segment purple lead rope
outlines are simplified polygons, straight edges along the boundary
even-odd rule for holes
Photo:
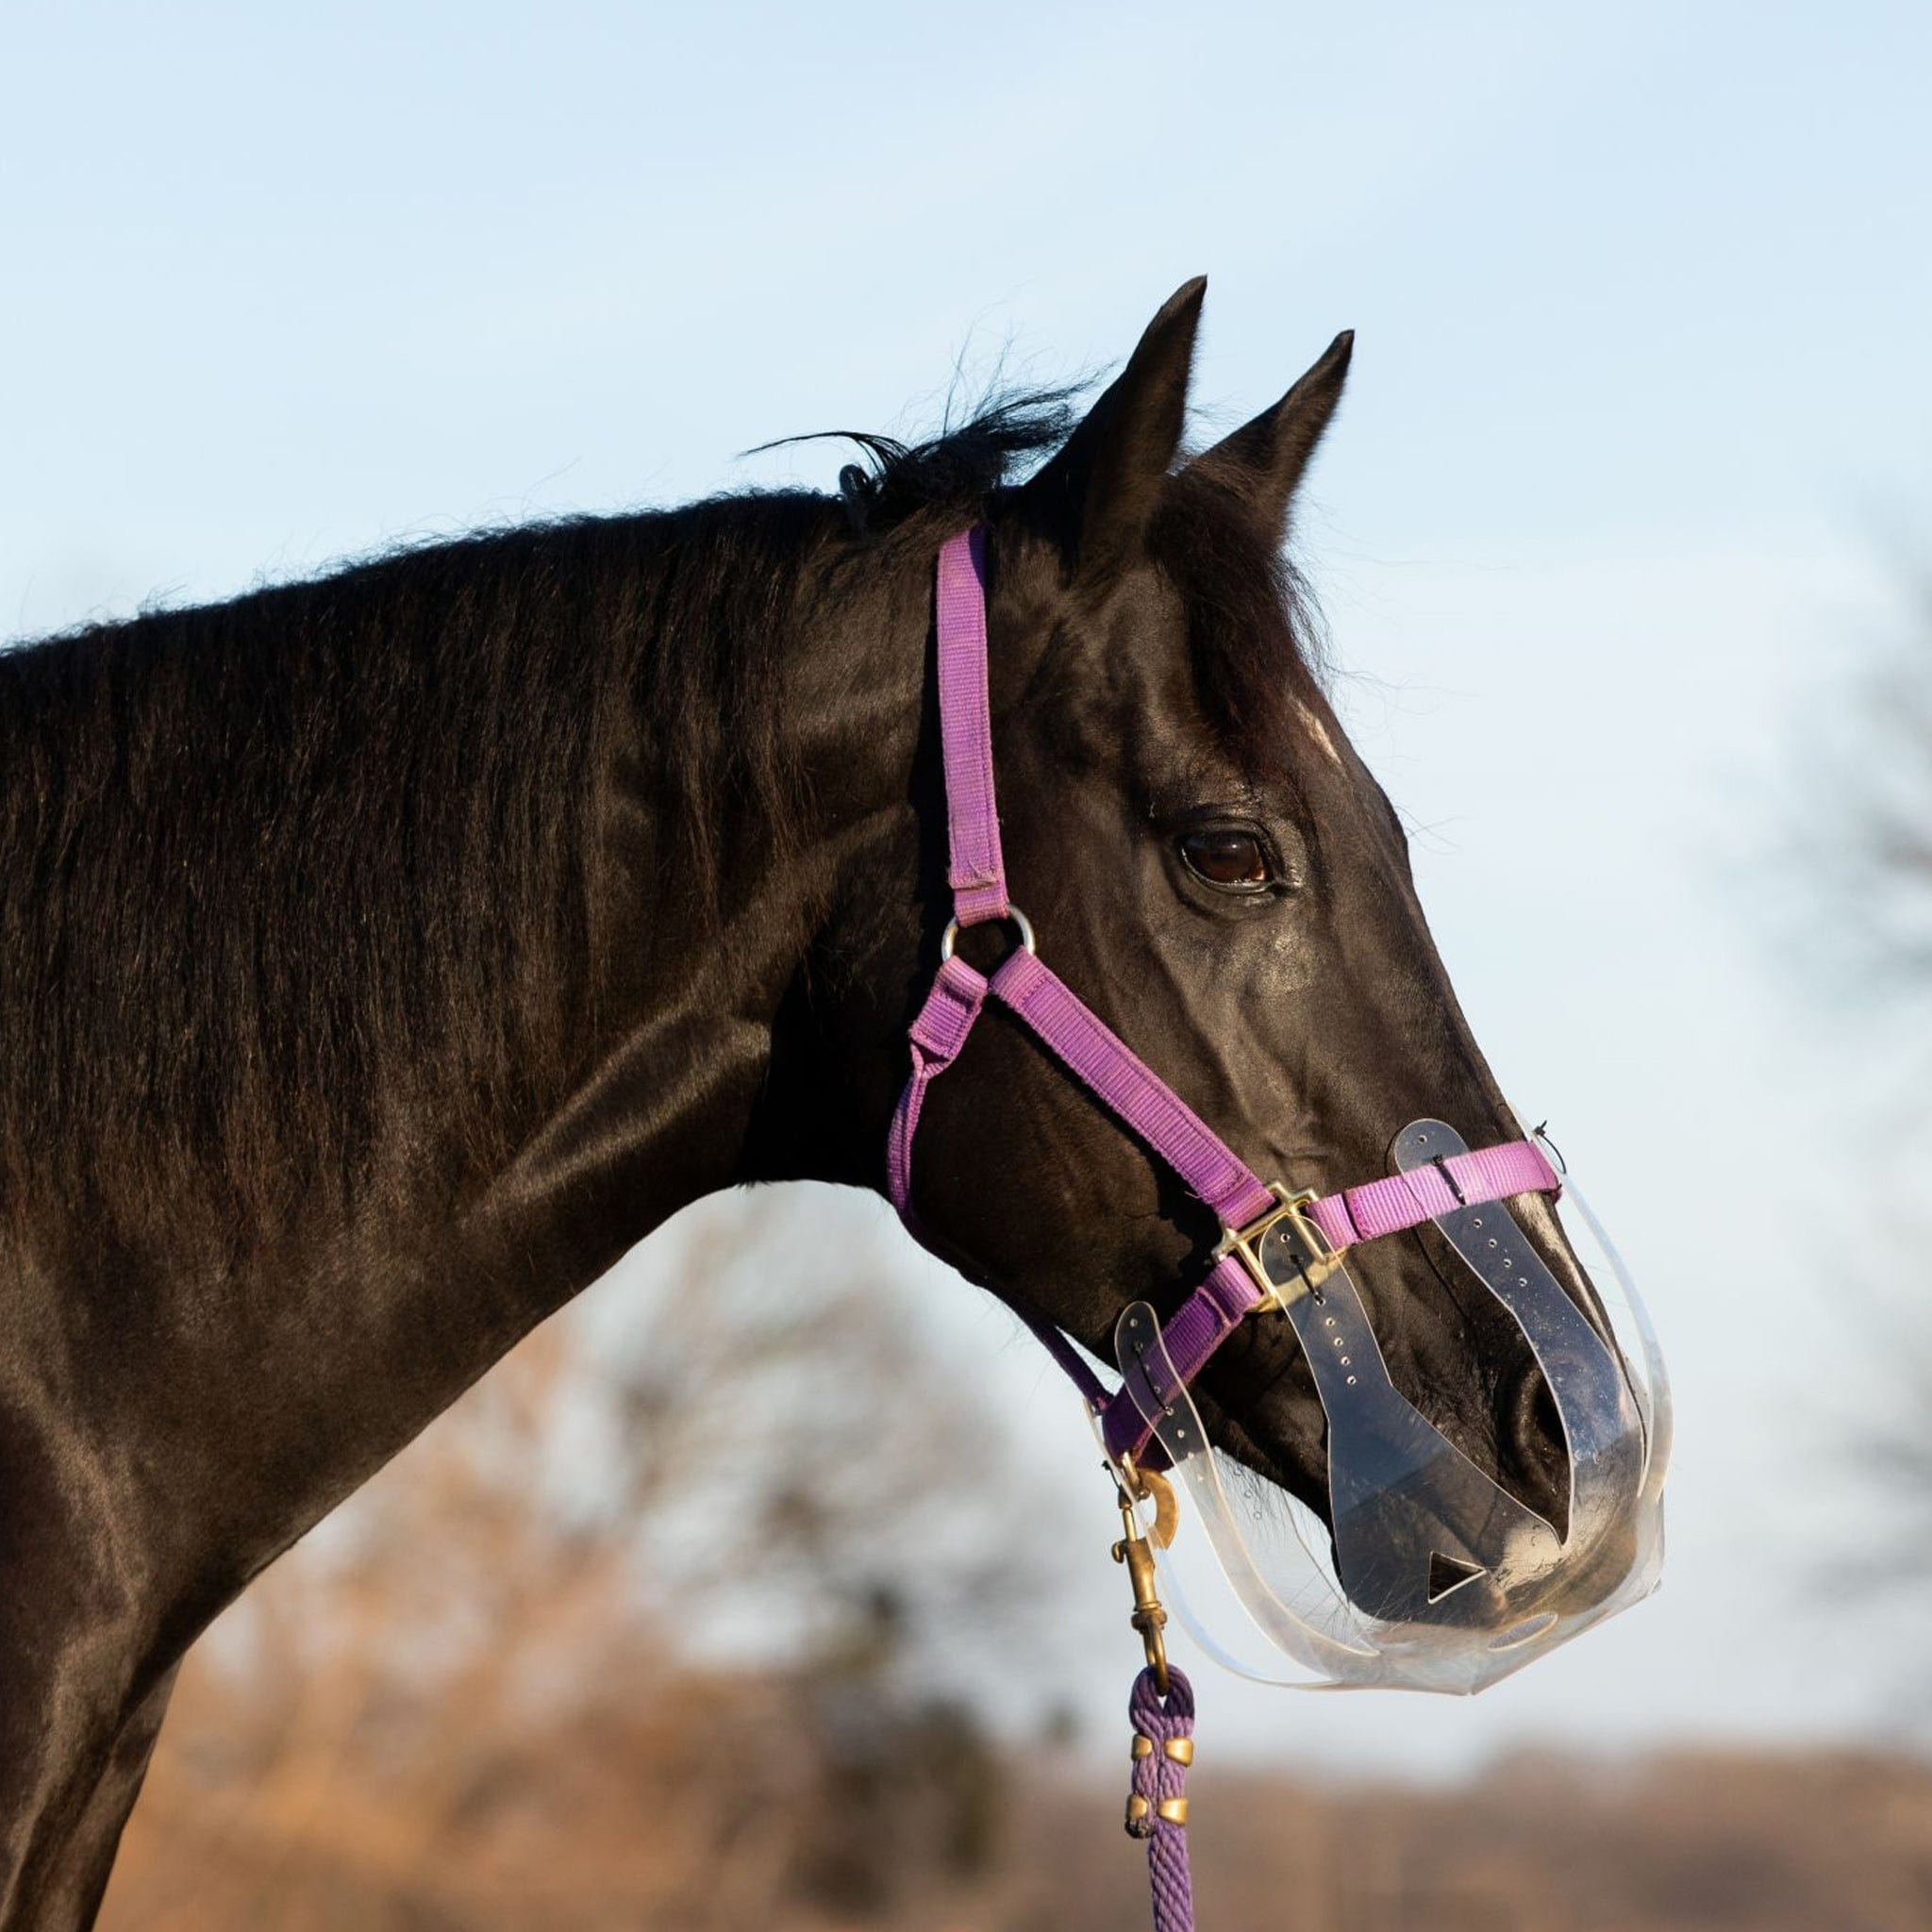
[[[1193,1760],[1194,1701],[1191,1684],[1178,1666],[1167,1666],[1168,1691],[1163,1697],[1154,1667],[1144,1668],[1134,1682],[1128,1711],[1134,1729],[1131,1789],[1125,1818],[1129,1834],[1146,1840],[1155,1932],[1195,1932],[1187,1834],[1186,1774]]]

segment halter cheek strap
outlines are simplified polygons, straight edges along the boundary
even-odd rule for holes
[[[958,1057],[989,998],[1000,1003],[1215,1214],[1227,1233],[1213,1267],[1162,1331],[1162,1343],[1184,1382],[1191,1382],[1245,1315],[1279,1300],[1253,1256],[1260,1232],[1290,1215],[1295,1218],[1318,1265],[1350,1246],[1417,1226],[1456,1208],[1533,1191],[1557,1192],[1559,1180],[1538,1146],[1520,1141],[1449,1158],[1437,1166],[1388,1176],[1324,1197],[1292,1196],[1264,1184],[1036,955],[1032,929],[1008,898],[995,802],[989,695],[985,591],[985,529],[977,526],[942,545],[937,570],[938,678],[954,914],[943,940],[941,964],[909,1033],[912,1071],[891,1121],[887,1154],[888,1194],[910,1231],[920,1233],[911,1203],[911,1156],[920,1114],[930,1084]],[[1058,1328],[1027,1314],[1026,1319],[1099,1417],[1108,1448],[1115,1457],[1144,1453],[1150,1428],[1125,1392],[1109,1395],[1083,1357]],[[958,930],[994,921],[1013,924],[1020,945],[989,977],[952,951]]]

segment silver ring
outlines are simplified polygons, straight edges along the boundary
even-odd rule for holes
[[[1035,933],[1030,921],[1017,907],[1009,907],[1000,924],[1010,923],[1015,928],[1021,949],[1029,954],[1037,953]],[[957,940],[962,928],[960,921],[956,917],[948,922],[941,938],[941,956],[942,963],[954,958]]]

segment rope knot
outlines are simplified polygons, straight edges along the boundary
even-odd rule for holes
[[[1194,1699],[1185,1673],[1170,1663],[1168,1693],[1163,1697],[1154,1669],[1143,1669],[1136,1679],[1128,1707],[1134,1729],[1131,1787],[1126,1808],[1126,1828],[1130,1836],[1147,1840],[1156,1932],[1192,1932],[1191,1895],[1186,1837],[1188,1803],[1185,1793],[1186,1774],[1193,1760]]]

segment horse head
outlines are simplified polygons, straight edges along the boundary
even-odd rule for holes
[[[1524,1144],[1519,1127],[1465,1021],[1418,902],[1402,820],[1351,743],[1317,676],[1305,596],[1282,552],[1301,483],[1341,401],[1353,339],[1341,335],[1279,402],[1201,455],[1182,455],[1188,383],[1204,284],[1191,282],[1158,313],[1122,373],[1030,481],[989,495],[974,545],[986,616],[986,712],[1004,863],[996,911],[1025,911],[945,935],[970,963],[969,989],[1023,944],[1258,1177],[1325,1197],[1388,1171],[1411,1125],[1438,1123],[1445,1152]],[[1491,1208],[1511,1272],[1492,1282],[1463,1259],[1448,1218],[1420,1213],[1395,1239],[1364,1240],[1346,1257],[1353,1330],[1331,1302],[1241,1320],[1198,1372],[1156,1391],[1158,1408],[1195,1410],[1221,1460],[1297,1501],[1337,1537],[1343,1590],[1357,1610],[1385,1618],[1380,1544],[1410,1536],[1427,1585],[1405,1616],[1492,1569],[1491,1619],[1523,1640],[1630,1589],[1646,1540],[1634,1525],[1650,1420],[1596,1293],[1546,1201]],[[1169,1320],[1236,1232],[1111,1108],[1069,1076],[1008,993],[918,1112],[916,1175],[906,1206],[926,1243],[1048,1331],[1126,1371],[1117,1334],[1128,1308]],[[904,997],[931,978],[938,930],[961,905],[957,843],[950,909],[932,858],[947,811],[929,703],[898,838],[927,855],[923,870],[872,858],[851,885],[870,934],[872,1093],[903,1077]],[[1420,1491],[1447,1484],[1491,1541],[1394,1522]],[[1579,1503],[1579,1466],[1615,1441],[1617,1501]],[[1530,1320],[1508,1297],[1533,1266],[1553,1305]],[[1374,1516],[1352,1560],[1337,1531],[1344,1500]],[[1594,1375],[1594,1422],[1558,1393]],[[1361,1373],[1323,1380],[1350,1332]],[[1392,1394],[1367,1406],[1369,1356]],[[1405,1158],[1431,1166],[1425,1133]]]

